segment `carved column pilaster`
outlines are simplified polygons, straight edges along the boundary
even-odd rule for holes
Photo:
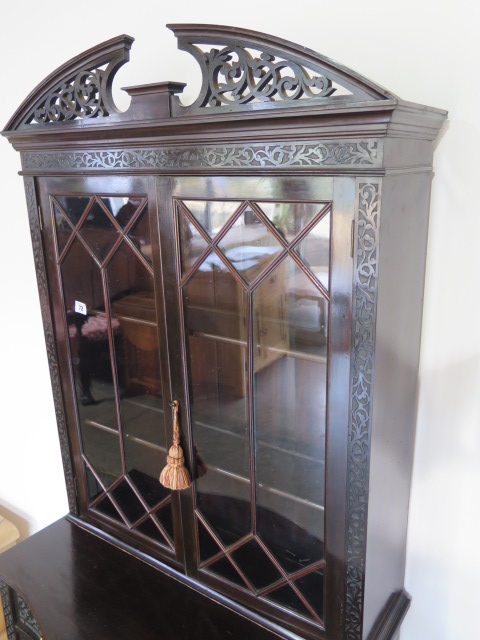
[[[351,386],[352,394],[348,449],[346,545],[346,570],[345,639],[350,640],[362,640],[366,543],[368,506],[371,420],[373,392],[374,356],[378,280],[378,265],[381,180],[357,180],[356,233],[354,255],[353,310],[353,335],[351,375]]]

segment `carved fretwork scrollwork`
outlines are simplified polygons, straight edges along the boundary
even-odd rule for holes
[[[189,106],[184,106],[178,101],[174,106],[173,115],[184,115],[202,110],[222,108],[228,110],[255,109],[293,105],[309,100],[319,104],[332,101],[360,102],[392,98],[384,90],[357,74],[312,51],[284,40],[253,31],[212,25],[180,25],[167,25],[177,36],[179,49],[186,51],[196,59],[202,70],[202,85],[197,99]]]
[[[10,131],[28,126],[64,122],[80,119],[94,119],[111,115],[118,112],[112,97],[112,85],[115,74],[122,65],[129,60],[129,52],[134,38],[124,35],[112,39],[70,60],[51,74],[29,95],[6,125],[5,130]]]
[[[213,48],[202,56],[208,80],[199,106],[218,106],[232,104],[246,104],[254,101],[297,100],[303,97],[327,97],[336,91],[329,78],[309,73],[305,67],[295,62],[282,59],[267,51],[260,52],[258,56],[254,56],[248,49],[240,46],[228,46],[218,50]]]
[[[72,82],[62,84],[59,88],[48,95],[46,99],[34,112],[32,120],[39,123],[51,122],[79,118],[88,118],[108,116],[111,110],[111,101],[108,88],[106,71],[101,69],[85,69],[78,72]]]

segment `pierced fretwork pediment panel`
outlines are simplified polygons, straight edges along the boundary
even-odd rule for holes
[[[80,119],[93,119],[111,115],[118,112],[112,97],[112,85],[114,77],[119,68],[129,60],[129,52],[134,39],[126,34],[107,41],[70,60],[51,74],[32,91],[12,117],[5,127],[6,132],[27,126]]]
[[[356,103],[395,99],[394,95],[352,71],[313,51],[284,40],[249,30],[210,25],[190,25],[172,24],[168,26],[178,38],[178,48],[191,54],[199,63],[202,73],[202,84],[198,97],[189,107],[176,102],[174,115],[213,110],[235,110],[271,108],[304,104],[308,100],[309,104]]]
[[[190,106],[184,106],[176,94],[181,93],[185,85],[176,81],[126,88],[133,101],[127,111],[121,113],[115,105],[112,95],[112,83],[119,68],[129,60],[129,52],[134,39],[124,34],[105,42],[73,58],[54,71],[30,93],[5,127],[4,132],[7,136],[13,131],[42,127],[44,132],[52,125],[80,126],[111,123],[126,124],[164,119],[177,116],[220,114],[224,112],[257,111],[281,107],[336,108],[354,106],[357,110],[377,102],[388,103],[390,107],[398,102],[394,95],[356,73],[313,51],[284,40],[249,30],[213,25],[166,25],[177,35],[179,48],[193,55],[199,64],[202,72],[202,85],[198,96]]]

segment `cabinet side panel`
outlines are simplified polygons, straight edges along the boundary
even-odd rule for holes
[[[407,524],[415,429],[416,400],[425,268],[425,260],[431,173],[424,173],[388,176],[383,182],[380,234],[379,269],[370,469],[363,638],[368,637],[381,611],[393,593],[403,589]]]

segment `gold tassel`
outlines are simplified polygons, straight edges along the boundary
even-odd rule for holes
[[[173,403],[174,417],[173,444],[170,449],[167,458],[167,464],[161,472],[159,480],[162,485],[168,489],[177,490],[188,489],[191,485],[191,479],[188,471],[184,465],[184,458],[183,451],[180,445],[180,432],[178,418],[179,403],[176,399]]]

